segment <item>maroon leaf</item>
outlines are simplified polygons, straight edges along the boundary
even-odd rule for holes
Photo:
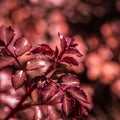
[[[62,78],[62,82],[60,84],[63,89],[67,89],[69,87],[80,87],[80,82],[78,78],[77,77],[77,76],[70,74],[66,74],[68,75],[64,75]]]
[[[55,57],[57,57],[59,52],[58,49],[57,45],[55,51]]]
[[[16,71],[17,72],[13,75],[12,80],[12,84],[15,89],[17,89],[21,87],[23,85],[26,78],[25,72],[23,70],[20,70]]]
[[[73,110],[74,108],[73,115],[76,116],[80,116],[82,112],[82,106],[80,102],[74,99],[74,106]]]
[[[13,64],[14,62],[14,58],[11,57],[7,55],[0,55],[0,69],[9,65]]]
[[[32,46],[29,40],[24,37],[20,37],[22,38],[17,39],[14,44],[15,52],[17,56],[20,56],[27,52],[29,49],[30,51],[30,49]]]
[[[61,41],[61,47],[62,51],[66,51],[65,50],[67,46],[67,42],[65,36],[61,35],[63,34],[58,33],[58,35]]]
[[[44,59],[38,58],[34,58],[36,59],[33,59],[27,62],[26,69],[28,70],[32,70],[40,68],[40,69],[46,66],[46,61]]]
[[[57,87],[55,83],[51,82],[49,83],[42,89],[41,93],[40,93],[42,98],[42,102],[47,102],[51,97],[55,95],[57,91]]]
[[[2,26],[0,28],[0,40],[4,42],[5,45],[7,45],[13,40],[15,33],[14,35],[14,30],[10,27],[4,28],[6,27]]]
[[[73,48],[67,48],[69,49],[65,51],[65,53],[74,54],[78,56],[79,57],[83,56],[82,55],[77,49]]]
[[[72,45],[75,39],[71,37],[66,37],[67,45],[68,48]]]
[[[11,27],[7,27],[9,28],[6,28],[6,39],[8,44],[12,41],[15,35],[14,31]]]
[[[78,62],[72,57],[64,57],[62,60],[62,62],[65,62],[71,65],[73,65],[78,66]]]
[[[33,53],[40,53],[45,55],[52,56],[54,52],[49,46],[45,44],[40,44],[42,45],[38,45],[40,46],[31,51]]]
[[[62,99],[62,107],[63,111],[67,117],[69,116],[72,111],[72,106],[70,98],[68,98],[65,94]]]
[[[71,87],[67,89],[68,92],[79,101],[84,101],[82,102],[88,103],[87,99],[87,95],[86,94],[81,88],[75,87]]]

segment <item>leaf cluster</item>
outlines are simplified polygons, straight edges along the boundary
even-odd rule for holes
[[[76,47],[77,45],[74,38],[72,37],[65,36],[59,33],[58,34],[60,40],[61,46],[60,44],[61,48],[60,51],[56,45],[56,47],[54,51],[49,45],[45,44],[41,44],[37,47],[33,49],[32,50],[32,46],[30,42],[27,38],[23,37],[14,40],[15,35],[14,31],[11,27],[7,27],[1,26],[0,29],[0,64],[1,62],[0,69],[2,69],[10,65],[10,66],[14,66],[15,63],[17,63],[17,67],[13,73],[12,78],[12,84],[15,89],[19,89],[20,87],[25,86],[26,90],[26,92],[28,95],[33,101],[35,103],[42,109],[43,109],[43,105],[45,110],[42,111],[42,115],[44,118],[53,120],[60,119],[79,119],[82,114],[86,114],[87,110],[84,104],[88,104],[87,96],[85,92],[82,87],[80,80],[77,76],[69,72],[66,68],[67,64],[68,65],[78,66],[78,61],[74,58],[69,55],[74,55],[78,57],[81,57],[82,55]],[[25,55],[29,56],[33,55],[34,57],[22,64],[19,58]],[[8,47],[12,45],[11,49]],[[31,91],[30,93],[31,87],[33,91]],[[24,106],[23,102],[21,105]]]

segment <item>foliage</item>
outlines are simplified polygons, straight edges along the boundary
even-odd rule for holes
[[[71,66],[78,66],[78,61],[72,56],[74,55],[81,58],[82,54],[76,49],[77,45],[74,38],[69,36],[65,36],[59,33],[58,34],[60,41],[61,45],[60,45],[61,49],[58,49],[57,45],[54,51],[49,45],[45,44],[41,44],[37,47],[33,49],[32,50],[32,45],[28,39],[24,37],[21,37],[17,39],[14,39],[15,35],[14,31],[11,27],[7,27],[1,26],[0,29],[0,64],[1,62],[0,68],[1,70],[6,67],[11,66],[13,69],[12,81],[11,81],[13,86],[16,90],[24,86],[26,90],[26,94],[24,95],[16,106],[8,115],[5,119],[6,120],[10,118],[15,114],[21,110],[23,110],[33,106],[38,106],[41,110],[41,106],[43,110],[42,111],[42,117],[40,118],[36,114],[35,118],[38,119],[48,119],[52,120],[61,119],[73,119],[75,120],[80,119],[81,114],[87,114],[87,110],[86,105],[88,102],[87,96],[85,92],[82,87],[80,80],[78,76],[72,73],[70,73],[66,66],[70,65]],[[23,58],[27,56],[34,56],[30,58],[30,59],[23,62],[21,58]],[[32,103],[24,103],[25,101],[29,96],[32,100]]]

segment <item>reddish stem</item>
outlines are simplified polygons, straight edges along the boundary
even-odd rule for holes
[[[14,114],[21,110],[21,107],[23,103],[31,93],[36,87],[36,85],[35,85],[29,89],[29,92],[26,92],[26,93],[22,98],[15,108],[8,114],[4,120],[9,120],[9,118],[12,118],[10,117],[14,116]]]

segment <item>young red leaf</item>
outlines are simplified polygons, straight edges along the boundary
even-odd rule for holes
[[[61,47],[62,51],[66,51],[65,50],[67,46],[67,44],[66,37],[59,33],[58,34],[58,35],[61,41]]]
[[[72,111],[72,106],[70,98],[68,98],[65,94],[62,99],[62,107],[63,111],[67,117],[69,116]]]
[[[67,57],[67,56],[63,58],[62,61],[63,62],[65,62],[71,65],[73,65],[78,66],[78,62],[72,57]]]
[[[12,77],[12,84],[15,89],[17,89],[21,87],[23,85],[26,78],[25,72],[23,70],[20,70],[16,71],[16,72]]]
[[[40,44],[42,45],[38,45],[40,46],[31,51],[31,53],[39,53],[45,55],[52,56],[54,52],[49,46],[45,44]]]
[[[14,30],[10,27],[5,28],[4,26],[0,26],[0,40],[4,42],[5,45],[7,45],[13,40],[15,33],[14,35]]]
[[[51,97],[55,95],[57,91],[57,87],[55,83],[51,82],[49,83],[42,89],[41,93],[40,93],[42,98],[42,102],[47,102]]]
[[[29,49],[30,51],[30,49],[32,46],[29,40],[24,37],[20,37],[22,38],[17,39],[14,44],[14,49],[17,56],[20,56],[27,52]]]
[[[11,57],[7,55],[0,55],[0,69],[9,65],[13,64],[14,62],[14,58]]]
[[[75,39],[71,37],[66,37],[67,45],[68,48],[72,45]]]
[[[58,47],[56,45],[55,53],[55,57],[57,57],[59,52]]]
[[[86,94],[81,88],[75,87],[71,87],[66,90],[67,91],[75,98],[79,101],[84,101],[82,102],[88,103],[87,99],[87,95]]]
[[[73,48],[67,48],[69,49],[64,52],[68,54],[69,52],[69,54],[73,54],[79,57],[83,56],[82,55],[77,49]]]

